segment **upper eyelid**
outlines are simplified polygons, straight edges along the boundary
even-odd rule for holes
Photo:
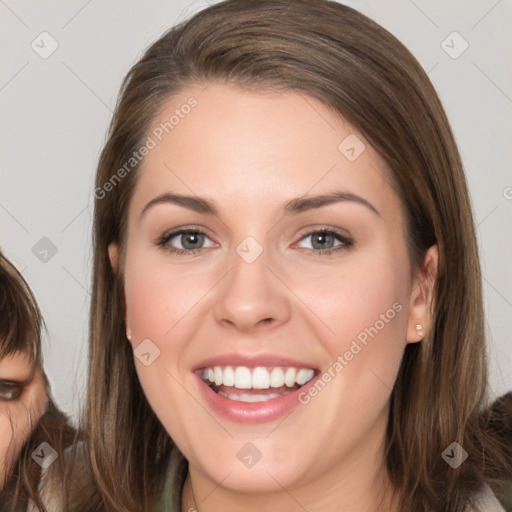
[[[193,233],[197,232],[203,234],[211,239],[209,231],[204,228],[193,227],[189,227],[185,226],[180,228],[173,229],[166,231],[161,235],[158,238],[159,241],[165,240],[169,240],[177,236],[189,233]]]
[[[31,372],[26,378],[22,379],[17,378],[19,379],[1,378],[0,376],[0,386],[2,385],[13,386],[19,386],[23,387],[31,382],[36,372],[36,368],[33,368]]]
[[[326,225],[322,225],[318,226],[314,225],[313,226],[309,226],[302,229],[300,231],[301,234],[299,236],[303,237],[314,233],[321,232],[326,232],[333,233],[337,234],[346,238],[352,238],[348,231],[344,229],[340,228],[331,227]]]
[[[182,226],[164,231],[162,235],[163,236],[168,236],[172,235],[181,234],[184,232],[201,232],[206,234],[210,232],[209,231],[208,229],[203,227],[191,225],[184,225],[186,226]]]
[[[165,238],[187,233],[192,232],[198,232],[209,236],[209,230],[205,228],[193,226],[185,226],[164,231],[160,238]],[[319,232],[331,232],[346,236],[348,239],[350,236],[347,231],[341,228],[337,228],[326,226],[319,225],[319,227],[313,226],[309,226],[301,229],[301,236],[305,236],[312,233]],[[346,232],[346,235],[344,235],[340,232]]]
[[[0,377],[0,387],[18,387],[23,386],[26,382],[27,381],[22,381],[7,379],[1,379]]]
[[[184,232],[193,232],[197,231],[205,234],[209,234],[210,230],[202,226],[196,225],[185,225],[163,231],[162,237],[172,235],[181,234]],[[346,232],[348,237],[349,235],[348,230],[338,227],[331,226],[326,224],[311,224],[311,225],[304,227],[300,229],[301,232],[305,232],[306,234],[312,231],[321,231]]]

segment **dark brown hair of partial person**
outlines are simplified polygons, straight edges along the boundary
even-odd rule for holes
[[[22,449],[11,472],[10,477],[5,486],[0,492],[0,511],[5,512],[25,512],[30,501],[32,511],[43,512],[56,512],[51,508],[46,508],[47,501],[42,494],[46,492],[50,494],[54,493],[56,489],[63,489],[62,483],[68,472],[66,464],[65,450],[73,445],[75,438],[75,430],[72,426],[69,417],[57,408],[51,396],[49,398],[47,409],[28,439],[24,444]],[[41,468],[32,457],[32,453],[37,450],[44,441],[58,452],[58,457],[45,472],[44,477],[47,487],[41,485],[42,475]],[[60,501],[60,496],[56,501]]]
[[[47,409],[24,443],[19,454],[12,463],[7,472],[7,479],[0,491],[0,512],[25,512],[30,501],[34,511],[47,512],[40,494],[41,468],[32,458],[32,452],[43,442],[47,442],[61,456],[67,446],[72,446],[74,438],[74,430],[65,414],[57,408],[50,394],[49,385],[45,376],[48,399]],[[44,322],[35,298],[29,286],[21,274],[0,251],[0,358],[17,353],[27,354],[35,368],[42,368],[41,341],[41,334]],[[65,476],[63,458],[59,457],[47,471],[47,475],[57,479]]]
[[[512,475],[511,441],[498,429],[498,418],[485,412],[490,402],[482,293],[482,280],[472,210],[461,160],[445,111],[426,73],[407,49],[385,29],[352,8],[328,0],[229,0],[218,2],[172,28],[150,46],[125,77],[95,177],[94,248],[87,406],[83,419],[84,444],[90,481],[78,497],[79,504],[66,510],[95,510],[132,512],[153,511],[162,487],[171,450],[178,450],[149,406],[137,378],[132,350],[125,337],[123,267],[128,207],[137,180],[138,164],[126,172],[126,164],[146,140],[164,104],[192,84],[226,83],[250,92],[295,92],[318,100],[357,129],[385,161],[392,174],[392,183],[403,207],[412,272],[421,267],[426,250],[436,243],[440,252],[436,275],[423,268],[425,279],[433,283],[432,321],[422,342],[407,345],[391,398],[384,466],[400,495],[399,511],[415,512],[419,510],[463,512],[486,483],[499,495]],[[454,470],[442,459],[442,452],[455,440],[470,454],[467,460]],[[107,249],[112,242],[120,247],[119,272],[113,272]],[[187,460],[181,459],[180,486],[187,469]],[[497,409],[496,415],[505,418],[505,409]]]
[[[24,353],[34,365],[41,366],[40,334],[44,323],[35,298],[30,288],[21,274],[0,251],[0,359],[18,352]]]

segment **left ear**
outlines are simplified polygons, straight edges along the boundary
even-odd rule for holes
[[[108,246],[108,254],[111,266],[115,274],[116,272],[117,274],[118,266],[119,252],[119,248],[117,244],[115,243],[110,243]]]
[[[433,245],[426,252],[422,265],[417,272],[413,282],[409,305],[409,313],[407,329],[406,342],[411,343],[418,342],[425,338],[430,328],[431,318],[431,309],[434,285],[436,280],[438,264],[438,249],[437,245]]]
[[[108,254],[111,266],[116,275],[119,269],[119,247],[116,243],[111,243],[108,247]],[[126,332],[126,336],[129,342],[132,338],[131,329],[127,318],[126,303],[124,295],[122,299],[123,305],[122,303],[125,318]]]

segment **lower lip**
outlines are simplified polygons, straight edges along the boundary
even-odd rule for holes
[[[270,399],[266,401],[256,402],[251,403],[233,400],[224,397],[218,394],[206,384],[198,374],[195,374],[199,382],[199,386],[202,394],[211,409],[221,416],[233,422],[250,424],[270,422],[290,413],[296,407],[301,403],[298,398],[301,393],[307,392],[308,387],[313,386],[320,374],[320,372],[306,384],[297,390],[277,398]]]

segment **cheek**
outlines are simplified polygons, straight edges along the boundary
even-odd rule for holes
[[[189,322],[180,323],[185,317],[189,320],[194,308],[201,296],[207,289],[207,279],[205,275],[194,274],[189,276],[177,269],[160,264],[152,265],[147,262],[139,265],[134,257],[131,264],[127,264],[125,274],[125,294],[127,319],[134,336],[132,340],[135,344],[147,338],[153,340],[157,343],[171,339],[175,326],[180,325],[180,329]]]
[[[188,371],[183,363],[189,341],[193,338],[200,322],[198,316],[204,316],[204,312],[201,308],[200,299],[212,286],[209,273],[188,272],[177,266],[168,265],[149,254],[140,257],[134,250],[127,259],[124,272],[126,313],[132,336],[131,342],[137,356],[137,347],[143,342],[153,350],[157,356],[151,364],[146,366],[135,357],[136,371],[147,398],[158,416],[173,408],[179,407],[182,402],[190,398],[184,393],[181,385],[177,381],[182,382],[184,377],[180,371]],[[150,340],[156,349],[146,341]]]
[[[29,427],[27,414],[19,404],[11,405],[0,405],[0,477],[7,472],[7,470],[15,459],[21,448],[25,439],[23,432],[28,432]]]
[[[323,338],[330,346],[330,351],[344,349],[353,339],[358,339],[363,343],[372,334],[381,338],[392,339],[398,338],[402,341],[405,334],[407,301],[406,284],[400,273],[399,266],[383,259],[377,261],[368,258],[367,261],[360,259],[338,270],[330,268],[323,277],[318,274],[309,276],[302,274],[294,285],[295,289],[299,290],[297,294],[305,298],[308,305],[322,323],[326,334]]]
[[[0,410],[0,467],[5,468],[7,461],[7,456],[10,445],[12,441],[13,432],[13,428],[10,421],[8,416],[8,412],[4,406]]]
[[[340,417],[351,417],[356,410],[361,411],[361,404],[366,404],[370,416],[382,407],[393,387],[403,354],[407,325],[407,283],[401,272],[402,267],[393,255],[387,257],[381,251],[382,258],[359,258],[339,271],[327,271],[324,279],[304,279],[304,274],[295,286],[300,297],[308,297],[307,304],[316,314],[312,325],[330,360],[325,377],[328,389],[323,398],[329,397],[326,402],[339,405],[336,409]]]
[[[191,417],[193,410],[190,406],[190,395],[185,390],[185,365],[181,364],[186,354],[188,341],[194,337],[194,330],[199,323],[194,317],[199,314],[197,304],[202,295],[208,290],[208,279],[199,274],[189,276],[167,265],[147,263],[149,258],[143,262],[134,258],[126,261],[125,274],[125,289],[126,313],[132,336],[131,342],[137,356],[139,344],[144,343],[148,346],[148,339],[155,345],[157,357],[147,366],[135,357],[135,365],[138,378],[145,395],[153,410],[173,439],[187,439],[191,424],[197,423],[197,418]]]

